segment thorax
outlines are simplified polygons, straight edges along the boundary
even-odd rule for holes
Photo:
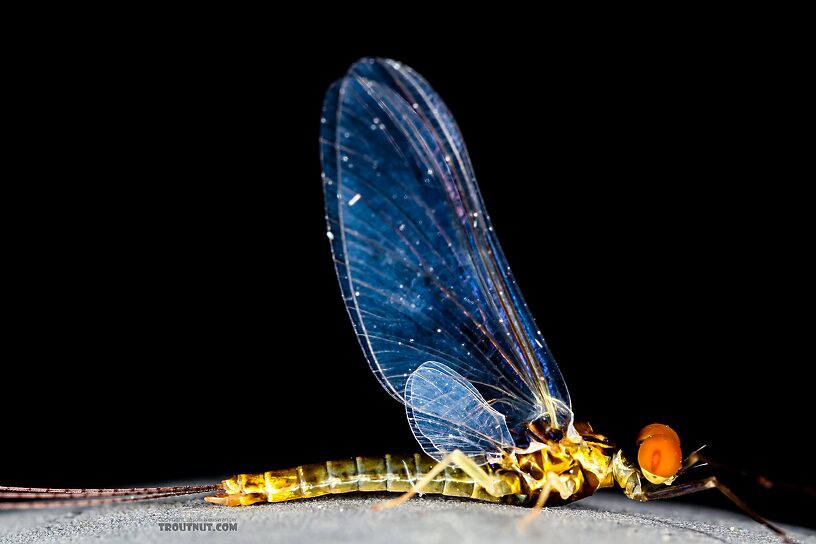
[[[546,486],[551,472],[558,480],[560,489],[552,489],[550,498],[546,501],[548,505],[571,502],[593,494],[598,488],[613,486],[612,462],[613,446],[586,441],[574,442],[568,439],[558,441],[532,442],[528,448],[507,453],[502,459],[500,470],[516,472],[521,479],[525,502],[533,501]]]

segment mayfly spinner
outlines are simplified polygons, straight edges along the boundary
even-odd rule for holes
[[[392,491],[403,495],[380,506],[394,506],[420,492],[531,506],[535,514],[541,507],[578,500],[606,487],[619,486],[627,497],[640,501],[669,498],[716,487],[755,519],[781,535],[782,531],[756,514],[714,477],[683,483],[676,482],[689,468],[704,462],[698,452],[682,458],[679,438],[671,428],[660,424],[647,425],[638,436],[639,449],[635,463],[588,425],[575,422],[566,384],[514,281],[485,208],[462,137],[447,107],[424,79],[407,66],[391,60],[362,59],[327,91],[321,121],[321,151],[328,232],[343,298],[368,363],[386,391],[405,406],[412,431],[425,453],[406,456],[360,457],[256,474],[240,474],[213,486],[101,490],[1,488],[2,499],[36,499],[28,503],[48,506],[60,502],[115,502],[218,490],[207,502],[232,506],[292,500],[345,492]]]

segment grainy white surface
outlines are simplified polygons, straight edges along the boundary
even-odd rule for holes
[[[747,517],[725,511],[705,509],[669,501],[644,504],[632,502],[618,495],[603,493],[568,506],[546,509],[524,530],[517,529],[517,521],[529,511],[523,508],[428,496],[413,500],[402,507],[375,513],[369,507],[386,496],[345,495],[288,503],[256,505],[242,508],[217,507],[203,502],[201,496],[102,507],[10,512],[0,512],[0,542],[8,544],[129,542],[143,544],[157,542],[182,543],[191,542],[266,543],[456,544],[595,543],[770,543],[781,542],[776,536]],[[237,532],[163,532],[159,523],[208,521],[221,520],[238,523]],[[798,542],[816,543],[816,530],[785,527]]]

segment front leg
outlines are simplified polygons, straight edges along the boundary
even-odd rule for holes
[[[776,526],[753,510],[750,506],[738,497],[726,486],[719,481],[716,476],[712,476],[697,481],[655,489],[645,491],[642,495],[645,500],[654,500],[670,498],[686,495],[702,491],[708,489],[717,489],[725,496],[752,518],[756,521],[762,524],[774,532],[783,537],[784,541],[789,543],[793,542],[782,529]]]

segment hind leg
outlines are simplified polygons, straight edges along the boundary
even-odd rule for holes
[[[504,494],[497,488],[497,479],[486,472],[458,449],[448,454],[438,463],[408,491],[396,498],[374,505],[372,509],[376,511],[401,505],[417,493],[421,493],[431,482],[449,466],[455,465],[463,471],[492,496],[499,497]]]

